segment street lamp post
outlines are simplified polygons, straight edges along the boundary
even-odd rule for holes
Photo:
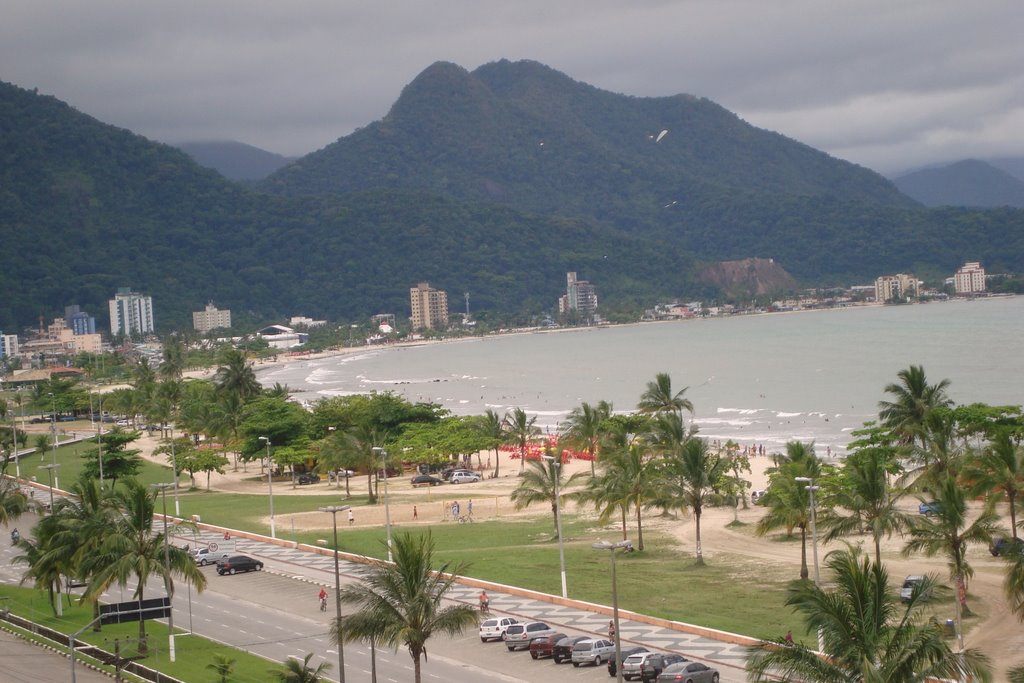
[[[335,585],[336,620],[337,629],[339,634],[338,643],[338,659],[340,683],[345,683],[345,676],[343,642],[340,631],[342,622],[340,592],[340,582],[338,537],[336,517],[336,513],[350,509],[350,505],[341,505],[339,506],[327,506],[318,508],[322,512],[328,512],[332,514],[333,535],[334,543],[334,563]]]
[[[625,540],[613,543],[605,541],[591,544],[593,549],[600,550],[609,550],[611,555],[611,569],[613,612],[614,640],[615,646],[616,676],[617,683],[622,683],[623,679],[622,669],[621,646],[617,592],[616,561],[616,549],[632,549],[632,541]]]
[[[384,462],[384,486],[385,490],[384,495],[385,511],[387,554],[389,563],[393,562],[392,550],[391,527],[389,508],[388,485],[388,453],[383,447],[372,447],[373,452],[379,453]]]
[[[795,477],[794,480],[798,482],[806,483],[805,489],[809,491],[810,497],[809,502],[811,510],[812,542],[812,547],[814,570],[814,581],[816,586],[820,587],[820,579],[817,546],[816,511],[815,493],[819,487],[813,484],[813,478],[807,477]]]
[[[12,425],[13,447],[13,456],[15,461],[16,471],[16,479],[20,481],[20,462],[18,452],[18,443],[17,420],[12,411]]]
[[[56,465],[56,452],[58,444],[58,440],[56,424],[56,406],[54,393],[48,391],[48,395],[51,397],[52,403],[51,423],[52,437],[52,464]],[[55,470],[54,475],[55,486],[59,489],[59,480]]]
[[[556,532],[558,536],[561,582],[562,597],[567,599],[567,583],[566,570],[562,532],[560,510],[560,493],[561,463],[559,459],[553,456],[545,455],[542,457],[551,463],[555,471],[555,484],[554,488],[556,506]]]
[[[50,500],[50,511],[52,514],[54,502],[54,497],[53,493],[54,487],[54,482],[56,478],[56,470],[61,466],[55,463],[54,464],[44,465],[39,467],[48,471],[49,478]]]
[[[276,538],[275,518],[274,516],[272,483],[273,469],[273,465],[271,461],[271,442],[268,436],[260,436],[259,440],[264,441],[266,445],[268,472],[267,476],[268,480],[271,537]]]
[[[169,545],[167,525],[167,517],[166,494],[167,489],[174,488],[175,483],[157,483],[152,485],[153,488],[161,492],[163,511],[165,570],[164,579],[165,589],[169,602],[172,598],[172,591],[170,581],[170,564]],[[173,610],[168,610],[168,619],[169,659],[172,663],[175,662],[175,648],[173,618]]]
[[[98,453],[99,477],[99,483],[100,489],[102,489],[104,477],[103,470],[103,460],[102,443],[101,439],[103,418],[102,409],[102,395],[101,393],[98,400],[99,420],[95,422],[96,432],[96,437]]]

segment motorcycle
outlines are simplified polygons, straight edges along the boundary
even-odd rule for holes
[[[16,545],[20,540],[20,532],[16,529],[11,532],[11,539],[12,545]]]

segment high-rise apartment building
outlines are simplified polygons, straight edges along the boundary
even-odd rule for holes
[[[110,322],[111,334],[115,336],[122,334],[126,336],[147,334],[154,332],[154,322],[152,298],[132,291],[128,288],[119,288],[114,299],[109,301]]]
[[[961,294],[977,293],[986,291],[986,276],[984,268],[981,267],[980,262],[968,262],[963,266],[957,270],[954,276],[954,284],[956,293]]]
[[[920,290],[920,281],[912,275],[899,273],[895,275],[884,275],[875,280],[875,302],[882,303],[893,301],[902,301],[909,297],[918,297]]]
[[[70,305],[65,307],[65,313],[64,318],[66,327],[72,330],[73,334],[77,335],[96,334],[95,318],[82,311],[78,305]]]
[[[214,329],[231,327],[231,311],[226,309],[222,310],[217,309],[212,302],[209,302],[203,311],[192,312],[194,329],[202,334]]]
[[[411,321],[412,329],[445,329],[448,324],[448,310],[447,293],[433,288],[426,282],[422,282],[410,289]]]
[[[584,280],[578,280],[576,272],[567,272],[566,277],[567,282],[566,293],[559,300],[559,314],[576,313],[586,319],[592,318],[598,306],[598,299],[596,290],[592,284]]]
[[[18,335],[6,335],[0,330],[0,358],[13,357],[20,355]]]

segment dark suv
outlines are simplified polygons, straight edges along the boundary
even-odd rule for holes
[[[263,566],[262,562],[250,557],[242,555],[236,555],[228,558],[217,563],[217,573],[220,575],[228,574],[233,575],[240,572],[257,571],[262,570]]]
[[[1017,538],[1011,538],[1001,537],[994,540],[989,549],[992,556],[997,557],[1005,553],[1014,554],[1020,554],[1024,553],[1024,540]]]
[[[309,472],[298,474],[297,479],[297,484],[302,485],[315,484],[321,482],[319,475],[315,473]]]

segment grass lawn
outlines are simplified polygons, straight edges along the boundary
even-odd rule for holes
[[[169,662],[167,625],[149,621],[145,624],[150,653],[140,662],[145,666],[161,671],[182,681],[200,681],[215,680],[215,675],[205,667],[214,661],[214,655],[221,654],[235,660],[233,680],[269,680],[268,671],[283,668],[268,660],[194,635],[183,637],[180,629],[175,630],[179,635],[175,638],[176,662]],[[65,604],[63,618],[54,617],[46,593],[32,589],[0,585],[0,602],[12,612],[47,627],[65,633],[73,633],[85,626],[93,618],[91,607]],[[113,653],[115,640],[119,641],[121,656],[130,656],[137,651],[138,622],[104,626],[100,632],[87,630],[77,639],[100,647]],[[112,672],[114,668],[91,661],[105,670]],[[22,633],[26,633],[6,623],[4,627]],[[36,636],[28,635],[30,640],[39,640]]]

